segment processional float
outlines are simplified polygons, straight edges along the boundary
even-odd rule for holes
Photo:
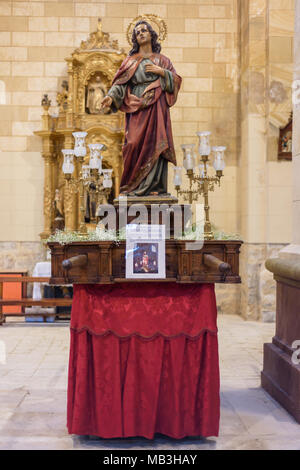
[[[122,156],[122,145],[124,141],[124,115],[120,111],[113,113],[101,107],[101,103],[109,91],[113,78],[126,56],[124,50],[119,49],[117,41],[112,41],[107,33],[102,32],[100,19],[97,30],[66,59],[68,67],[68,80],[62,81],[62,91],[57,95],[58,113],[50,115],[51,102],[46,94],[43,98],[42,104],[44,111],[42,118],[43,130],[35,132],[43,139],[43,157],[45,165],[44,206],[45,226],[40,238],[47,239],[51,254],[52,271],[51,284],[76,283],[112,283],[130,281],[126,276],[126,241],[120,237],[95,237],[90,230],[100,229],[104,234],[106,229],[113,228],[116,234],[123,230],[140,216],[139,205],[145,208],[143,224],[151,224],[156,209],[155,223],[168,226],[168,236],[165,241],[165,281],[182,283],[205,282],[239,283],[239,253],[242,242],[237,239],[215,240],[209,216],[209,192],[220,184],[225,166],[224,152],[227,148],[220,146],[210,147],[210,131],[199,131],[199,162],[193,144],[182,145],[183,157],[183,168],[175,165],[173,182],[177,197],[169,194],[144,196],[119,195],[123,167]],[[201,221],[202,233],[198,239],[190,229],[196,225],[193,213],[193,203],[201,201],[203,196],[203,216]],[[159,37],[162,41],[166,34],[166,24],[154,15],[147,15],[147,21],[155,23],[159,31]],[[68,242],[61,243],[54,237],[58,229],[69,235]],[[109,205],[115,215],[111,228],[105,224]],[[130,42],[133,26],[140,19],[136,18],[128,27],[127,36]],[[215,175],[209,166],[211,149],[214,155],[213,167]],[[188,185],[183,182],[182,169],[186,170]],[[184,204],[178,204],[178,196],[185,200]]]

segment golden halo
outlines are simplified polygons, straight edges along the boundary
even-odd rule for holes
[[[158,41],[162,43],[165,39],[167,35],[167,26],[164,20],[154,14],[145,14],[137,17],[133,19],[129,25],[128,25],[126,33],[127,40],[130,46],[132,46],[132,35],[135,24],[139,21],[144,20],[148,22],[156,32],[158,35]]]

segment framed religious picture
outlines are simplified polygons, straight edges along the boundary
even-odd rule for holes
[[[130,224],[126,226],[126,278],[139,279],[161,279],[166,277],[165,260],[165,225],[140,225]]]
[[[293,118],[293,114],[292,112],[288,123],[285,127],[281,128],[280,129],[279,137],[278,154],[278,159],[281,160],[292,160],[292,134]]]

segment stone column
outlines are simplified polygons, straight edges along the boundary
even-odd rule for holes
[[[259,320],[260,316],[259,286],[260,282],[260,268],[265,259],[266,225],[267,204],[266,191],[266,182],[265,178],[267,154],[267,101],[266,97],[267,81],[266,65],[267,61],[267,0],[259,0],[255,2],[241,2],[241,14],[240,31],[241,43],[240,48],[241,90],[241,146],[239,166],[239,177],[238,181],[240,197],[239,201],[240,223],[239,231],[244,241],[241,253],[241,275],[242,279],[241,292],[241,312],[244,319]]]
[[[292,243],[283,249],[279,254],[280,258],[295,260],[296,258],[300,260],[300,1],[295,1],[295,23],[294,46],[294,60],[293,109],[293,159],[292,163],[293,185],[293,213],[292,218],[293,222],[292,233]]]

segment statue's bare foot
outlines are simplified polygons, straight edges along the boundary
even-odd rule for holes
[[[156,192],[150,192],[150,195],[157,195],[160,193]]]

